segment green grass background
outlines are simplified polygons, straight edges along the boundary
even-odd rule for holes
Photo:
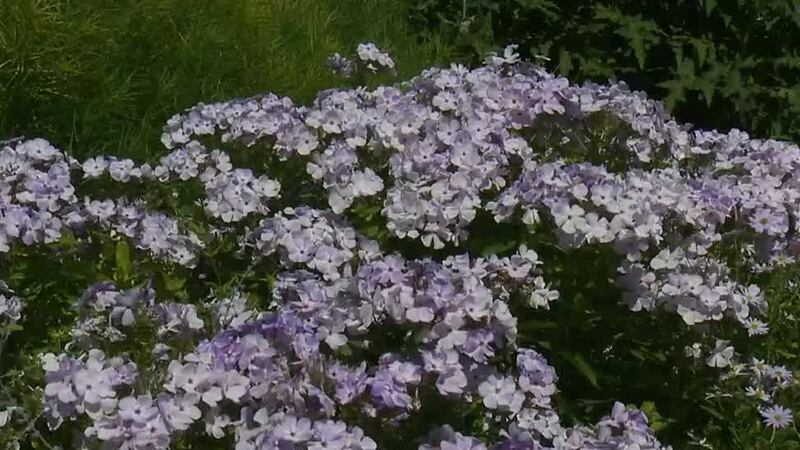
[[[311,100],[319,89],[336,86],[336,79],[326,70],[325,59],[334,52],[350,53],[359,42],[371,41],[391,52],[397,61],[400,79],[414,74],[432,64],[448,60],[447,50],[434,38],[408,32],[405,19],[407,2],[395,0],[0,0],[0,136],[45,137],[57,146],[82,156],[103,153],[143,158],[160,154],[159,131],[168,117],[199,102],[210,102],[271,91],[304,102]]]

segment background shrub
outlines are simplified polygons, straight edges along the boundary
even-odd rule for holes
[[[605,0],[424,0],[416,3],[411,20],[419,29],[439,31],[442,36],[449,37],[464,60],[473,61],[489,49],[512,43],[520,44],[521,54],[546,56],[545,66],[575,81],[590,79],[603,82],[611,77],[626,81],[635,89],[647,91],[651,96],[663,99],[670,110],[680,119],[706,128],[727,129],[733,127],[744,129],[758,137],[777,137],[797,139],[800,135],[800,86],[798,79],[800,60],[797,50],[800,39],[800,7],[792,0],[682,0],[667,2],[640,0],[611,1]]]

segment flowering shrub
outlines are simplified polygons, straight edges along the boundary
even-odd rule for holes
[[[572,84],[519,59],[512,46],[477,68],[431,69],[400,85],[325,91],[308,107],[274,95],[197,106],[168,120],[161,139],[168,151],[158,162],[148,164],[102,155],[80,162],[40,139],[10,141],[0,153],[0,249],[7,259],[1,274],[13,289],[27,258],[54,248],[65,264],[95,265],[84,278],[93,283],[75,300],[59,350],[41,356],[36,401],[4,410],[6,441],[70,439],[75,448],[159,449],[181,447],[253,449],[663,449],[643,412],[617,401],[608,413],[592,423],[566,423],[558,411],[559,376],[546,350],[521,345],[520,319],[573,300],[558,289],[569,279],[545,256],[589,248],[613,264],[621,300],[633,311],[673,312],[699,336],[686,353],[740,381],[756,402],[767,425],[777,429],[791,424],[792,414],[777,401],[792,394],[793,374],[783,367],[737,357],[723,324],[734,323],[752,337],[768,332],[766,295],[739,273],[764,273],[793,263],[796,256],[800,153],[794,144],[749,139],[745,133],[694,130],[671,119],[660,104],[621,85]],[[345,75],[395,67],[390,57],[371,44],[358,47],[359,63],[337,55],[330,64]],[[486,219],[521,232],[507,248],[472,251],[474,225]],[[0,323],[11,325],[27,315],[28,300],[0,285]],[[584,360],[574,360],[592,378]]]

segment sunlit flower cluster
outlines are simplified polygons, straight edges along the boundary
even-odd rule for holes
[[[130,449],[165,449],[186,433],[204,433],[211,438],[233,437],[237,450],[294,449],[377,449],[374,427],[398,427],[436,401],[475,406],[476,419],[502,431],[489,439],[440,422],[417,439],[421,449],[610,449],[662,449],[642,412],[616,402],[610,414],[592,425],[563,425],[557,408],[558,374],[543,351],[517,345],[518,321],[510,306],[516,297],[532,308],[547,308],[561,297],[545,276],[546,261],[528,245],[517,245],[505,254],[408,257],[386,251],[346,219],[361,203],[376,206],[391,238],[419,241],[432,252],[468,242],[470,227],[482,214],[498,223],[520,223],[534,235],[549,235],[565,250],[592,245],[615,253],[624,302],[633,310],[672,309],[690,326],[733,318],[752,336],[767,334],[766,299],[758,286],[739,283],[718,249],[736,252],[748,270],[759,273],[796,260],[800,153],[793,144],[751,139],[742,132],[699,131],[675,122],[660,104],[622,85],[575,85],[524,62],[510,48],[480,68],[430,69],[403,85],[323,91],[309,108],[273,95],[196,106],[169,119],[161,138],[168,152],[154,165],[104,155],[77,162],[41,139],[11,143],[0,150],[0,254],[18,245],[51,244],[68,235],[88,241],[96,230],[128,242],[165,267],[182,266],[204,287],[206,250],[224,233],[198,237],[180,216],[153,210],[143,198],[80,199],[76,192],[88,183],[103,181],[165,190],[201,185],[195,200],[206,229],[222,227],[237,238],[236,258],[277,269],[266,304],[253,305],[239,289],[182,303],[159,295],[152,273],[138,285],[123,289],[108,281],[92,285],[76,303],[69,353],[44,355],[44,411],[51,429],[83,422],[82,445]],[[767,425],[780,429],[792,420],[791,412],[771,403],[771,395],[793,383],[792,374],[781,367],[735,363],[733,346],[719,338],[704,358],[709,366],[749,373],[748,394],[760,401]],[[279,167],[234,167],[231,156],[235,150],[273,155],[277,162],[300,161],[309,180],[324,191],[329,211],[299,204],[276,210],[281,189]],[[395,69],[391,58],[372,44],[361,44],[357,56],[370,70]],[[20,320],[20,300],[0,283],[0,322]],[[597,145],[588,131],[602,115],[616,137]],[[100,350],[130,344],[130,351],[148,354],[147,366],[126,354],[109,357]],[[329,62],[336,71],[352,73],[355,64],[338,55]],[[157,338],[153,349],[134,348],[138,335]]]

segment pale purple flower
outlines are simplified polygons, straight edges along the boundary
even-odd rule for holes
[[[308,441],[312,436],[312,424],[310,420],[306,418],[299,418],[292,416],[287,416],[276,426],[273,433],[276,438],[290,442],[297,443]]]
[[[747,331],[749,336],[757,336],[766,334],[769,330],[768,325],[764,322],[758,319],[750,318],[751,319],[746,319],[743,323]]]
[[[774,405],[762,409],[758,412],[761,414],[764,424],[774,429],[781,429],[787,427],[792,423],[793,419],[792,411],[779,405]]]
[[[118,407],[118,413],[120,418],[127,421],[131,421],[140,425],[146,424],[160,413],[158,408],[151,397],[146,395],[135,397],[126,397],[119,400]]]

